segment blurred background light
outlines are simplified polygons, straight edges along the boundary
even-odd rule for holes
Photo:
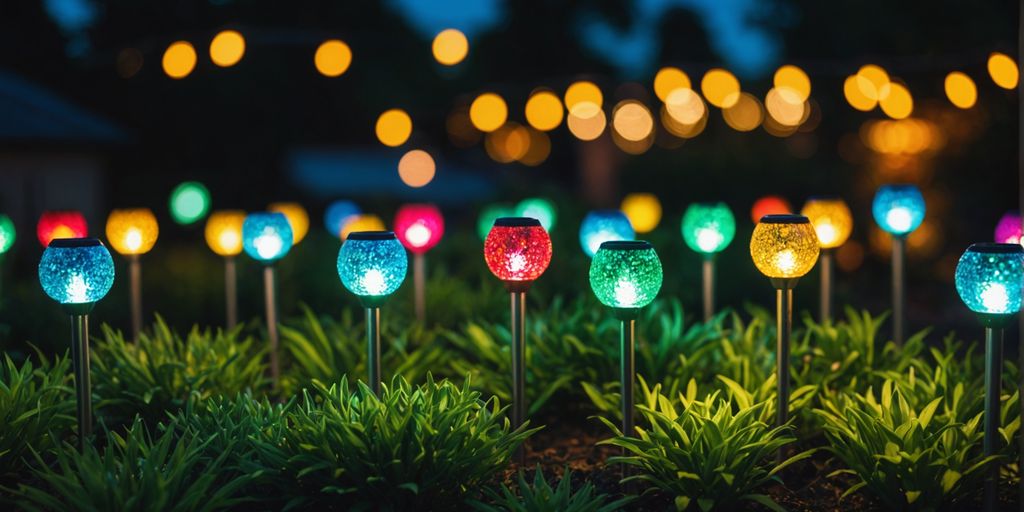
[[[382,113],[378,118],[375,127],[376,136],[381,143],[390,147],[398,147],[405,143],[409,138],[412,132],[413,126],[410,116],[403,109],[391,109]]]
[[[1016,88],[1019,80],[1019,70],[1017,64],[1014,59],[1002,53],[994,52],[989,57],[987,63],[988,72],[994,83],[998,86],[1005,89],[1011,90]]]
[[[398,170],[401,180],[410,187],[417,188],[425,186],[433,180],[436,170],[436,164],[430,154],[423,150],[415,149],[404,154],[401,158],[398,164]]]
[[[289,222],[284,214],[276,212],[255,212],[247,215],[242,228],[242,239],[244,251],[255,260],[265,263],[271,263],[285,256],[292,247],[293,235]]]
[[[372,214],[358,214],[350,218],[342,227],[340,234],[340,238],[345,241],[350,233],[364,231],[382,231],[386,230],[386,226],[384,222],[379,216]]]
[[[246,212],[241,210],[219,210],[211,213],[206,222],[204,233],[208,247],[216,254],[227,257],[238,255],[242,250],[243,246],[242,239],[242,229],[246,216]]]
[[[435,36],[432,45],[432,51],[435,59],[441,64],[447,66],[453,66],[463,61],[468,54],[469,46],[467,37],[460,31],[456,29],[450,28],[442,31]]]
[[[994,240],[998,243],[1020,243],[1024,246],[1024,240],[1022,240],[1022,218],[1019,211],[1010,211],[1003,215],[997,223],[994,234]]]
[[[761,218],[767,215],[784,214],[793,213],[790,203],[785,199],[780,196],[772,195],[761,197],[754,202],[751,209],[751,219],[755,224],[759,222]]]
[[[548,199],[535,197],[524,199],[517,204],[515,210],[516,216],[521,217],[533,218],[538,220],[545,231],[551,232],[556,225],[557,217],[557,209],[554,203]]]
[[[626,140],[635,142],[643,140],[651,135],[653,128],[653,119],[649,110],[640,102],[633,100],[625,100],[617,105],[613,111],[613,115],[612,124],[617,133]]]
[[[130,209],[113,209],[107,218],[106,233],[108,242],[115,251],[124,255],[140,255],[149,252],[157,240],[160,231],[157,220],[151,209],[146,208],[134,208]]]
[[[746,93],[741,93],[739,100],[731,107],[722,110],[722,115],[727,125],[736,130],[742,132],[752,131],[762,124],[764,113],[760,102],[753,95]]]
[[[82,213],[78,211],[66,210],[62,211],[47,211],[42,214],[37,224],[37,238],[44,248],[48,246],[53,239],[64,238],[85,238],[88,233],[87,223]]]
[[[16,240],[16,229],[10,217],[5,214],[0,214],[0,255],[7,253],[11,248]]]
[[[701,81],[701,92],[708,102],[717,107],[722,108],[728,108],[732,106],[739,100],[740,94],[740,84],[736,77],[728,71],[720,68],[714,68],[705,73]]]
[[[543,131],[549,131],[558,127],[561,123],[564,116],[564,111],[561,100],[553,93],[549,91],[542,91],[531,95],[526,104],[525,109],[525,116],[527,121],[533,128]]]
[[[485,132],[490,132],[496,130],[506,122],[508,113],[507,105],[502,97],[494,93],[484,93],[475,98],[471,105],[469,115],[474,126],[479,130]]]
[[[336,200],[330,203],[325,211],[324,218],[325,227],[332,236],[340,236],[343,226],[350,220],[361,213],[359,207],[351,200]]]
[[[184,225],[191,224],[205,217],[210,207],[210,195],[208,189],[201,183],[194,181],[186,181],[175,187],[170,195],[170,212],[173,219],[176,223]]]
[[[944,82],[944,87],[947,97],[952,104],[962,109],[968,109],[975,105],[977,98],[977,89],[975,83],[970,77],[963,73],[955,70],[947,75]]]
[[[659,225],[662,215],[662,205],[656,195],[649,193],[629,193],[623,200],[620,206],[621,211],[627,216],[636,233],[641,234],[647,233],[652,231]]]
[[[269,204],[266,211],[280,213],[285,216],[291,228],[293,236],[293,245],[296,245],[303,240],[308,232],[310,222],[308,214],[305,208],[300,204],[296,202],[277,202]]]
[[[811,83],[807,74],[799,67],[792,65],[784,65],[775,72],[773,79],[775,89],[779,89],[788,91],[795,95],[795,102],[800,103],[804,102],[810,97],[811,89]]]
[[[882,87],[880,95],[879,104],[885,114],[894,119],[904,119],[911,115],[913,111],[913,99],[909,91],[904,85],[894,82],[890,82]]]
[[[588,213],[582,221],[579,232],[579,240],[585,254],[589,257],[593,257],[602,243],[610,241],[634,240],[635,232],[629,220],[624,213],[619,210],[595,210]]]
[[[177,41],[168,46],[163,55],[162,64],[164,72],[170,77],[174,79],[181,79],[187,77],[194,69],[196,64],[197,58],[196,52],[192,44],[186,41]]]
[[[477,222],[477,228],[478,234],[482,240],[486,239],[487,235],[491,229],[496,219],[503,217],[510,217],[515,216],[515,209],[514,205],[503,203],[493,203],[485,206],[480,213]]]
[[[691,80],[687,74],[680,69],[675,67],[663,67],[655,75],[653,86],[655,93],[659,100],[666,102],[670,94],[677,89],[683,88],[688,89],[692,88]]]
[[[567,89],[564,96],[565,107],[571,112],[576,105],[585,102],[594,104],[599,110],[603,105],[603,96],[598,86],[591,82],[587,81],[579,81],[571,84]]]
[[[588,101],[583,101],[576,104],[570,108],[567,123],[569,131],[577,138],[583,141],[589,141],[597,139],[604,132],[607,123],[605,115],[603,111],[598,104]]]
[[[351,64],[353,56],[351,50],[347,44],[340,40],[333,39],[325,41],[319,45],[314,55],[314,63],[317,70],[323,75],[329,77],[336,77],[341,75],[347,71]]]
[[[235,65],[243,58],[245,51],[245,40],[241,33],[234,30],[225,30],[218,33],[211,42],[209,49],[210,58],[213,63],[221,67],[229,67]]]

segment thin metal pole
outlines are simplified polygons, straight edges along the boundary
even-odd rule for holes
[[[833,261],[831,249],[822,249],[820,259],[820,283],[821,287],[820,292],[820,323],[829,323],[832,319],[832,293],[834,276],[833,275]]]
[[[92,412],[89,355],[88,315],[72,315],[72,356],[75,381],[78,426],[79,436],[79,448],[84,450],[92,433]]]
[[[129,255],[131,312],[132,339],[138,341],[142,326],[142,304],[141,281],[141,265],[139,255]]]
[[[369,376],[369,385],[374,394],[379,396],[381,389],[381,348],[380,325],[380,307],[370,307],[366,309],[366,323],[368,347],[368,356],[367,365]]]
[[[1018,80],[1017,92],[1018,114],[1018,211],[1024,212],[1024,82]],[[1024,70],[1024,62],[1020,58],[1024,53],[1024,0],[1018,2],[1018,44],[1017,61],[1019,76]],[[1018,430],[1019,453],[1020,457],[1018,468],[1024,472],[1024,428]],[[1024,512],[1024,478],[1019,478],[1018,498],[1020,511]],[[1020,315],[1018,336],[1020,340],[1024,342],[1024,315]],[[1018,342],[1019,352],[1019,368],[1024,368],[1024,346]],[[1019,397],[1024,397],[1024,374],[1019,383]],[[1020,412],[1021,425],[1024,426],[1024,400],[1022,398]]]
[[[788,414],[790,387],[789,378],[789,360],[792,320],[793,288],[781,288],[777,290],[777,395],[778,399],[777,416],[777,426],[783,426],[788,420]]]
[[[278,386],[280,375],[278,352],[278,347],[279,341],[278,334],[276,296],[274,270],[272,266],[267,265],[264,270],[265,305],[268,336],[270,347],[270,363],[271,379],[275,390]]]
[[[702,268],[703,300],[703,314],[705,322],[709,322],[712,318],[714,314],[714,263],[713,256],[708,255],[703,261]]]
[[[620,374],[622,418],[622,431],[625,436],[634,436],[634,395],[635,373],[635,319],[621,320],[620,341],[620,352],[621,370]],[[629,474],[629,464],[622,464],[622,477],[626,478]],[[627,455],[627,451],[623,449],[623,455]]]
[[[421,323],[425,323],[425,260],[423,254],[418,253],[413,256],[414,289],[415,295],[415,312],[417,320]]]
[[[237,278],[235,257],[225,257],[225,287],[226,309],[226,325],[228,329],[234,328],[238,322]]]
[[[995,329],[991,327],[985,327],[985,381],[983,454],[987,456],[996,455],[999,434],[998,430],[1000,423],[1000,407],[1003,329]],[[996,510],[998,502],[997,488],[999,473],[999,465],[994,464],[990,469],[985,481],[984,494],[984,511],[989,512]]]
[[[524,424],[526,419],[525,374],[525,292],[512,291],[511,296],[511,343],[513,380],[512,399],[512,427],[517,428]],[[520,445],[516,453],[516,459],[521,464],[525,462],[525,453],[524,446]]]
[[[902,346],[904,339],[904,325],[905,315],[904,311],[905,301],[905,277],[904,273],[905,255],[905,237],[899,236],[893,236],[892,241],[892,314],[893,335],[892,339],[897,346]]]

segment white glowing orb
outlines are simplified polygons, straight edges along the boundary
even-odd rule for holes
[[[833,243],[836,239],[837,234],[834,226],[830,222],[825,222],[815,226],[817,236],[821,245],[826,245]]]
[[[794,252],[788,249],[779,252],[776,257],[776,268],[785,274],[792,272],[796,266],[796,260]]]
[[[518,253],[510,255],[508,262],[508,268],[510,272],[520,272],[526,269],[527,261],[524,255]]]
[[[263,259],[273,259],[279,255],[283,247],[283,243],[281,237],[275,232],[266,232],[254,239],[253,243],[256,248],[258,255]]]
[[[415,223],[406,229],[405,236],[408,243],[414,247],[422,247],[429,243],[432,237],[432,233],[430,229],[421,223]]]
[[[240,245],[241,241],[239,232],[227,230],[220,233],[218,240],[223,249],[228,250],[236,249]]]
[[[636,304],[639,299],[638,291],[636,285],[631,281],[621,279],[616,284],[614,289],[616,304],[621,307],[630,307]]]
[[[720,247],[724,240],[724,236],[716,229],[704,227],[697,230],[697,246],[704,252],[714,252]]]
[[[988,283],[980,295],[982,303],[988,312],[993,313],[1003,313],[1009,311],[1009,298],[1007,290],[1003,284],[997,283]]]
[[[126,233],[124,243],[126,249],[131,252],[138,251],[141,247],[143,242],[141,230],[134,228],[129,228]]]
[[[899,233],[904,233],[910,231],[912,223],[912,218],[911,211],[905,207],[896,207],[889,211],[886,216],[886,223],[892,231]]]
[[[364,274],[362,278],[362,286],[367,295],[380,295],[384,293],[387,287],[387,286],[384,274],[378,269],[369,269]]]
[[[88,302],[88,286],[84,279],[78,274],[71,275],[71,277],[67,285],[66,292],[67,303],[83,303]]]

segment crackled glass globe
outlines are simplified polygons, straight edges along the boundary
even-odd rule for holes
[[[801,277],[811,270],[816,262],[820,251],[819,243],[814,229],[806,217],[798,215],[767,215],[761,219],[754,229],[750,244],[750,252],[755,265],[761,273],[770,278],[796,278]]]
[[[442,239],[444,232],[444,219],[442,213],[434,204],[409,204],[403,206],[396,212],[395,223],[395,232],[401,243],[411,252],[415,254],[423,254],[435,246]]]
[[[245,219],[242,228],[243,247],[246,253],[255,260],[266,263],[273,262],[285,256],[292,246],[293,242],[293,234],[291,226],[285,215],[277,212],[258,212],[249,214]]]
[[[241,210],[220,210],[212,212],[207,220],[204,232],[206,241],[211,250],[221,256],[234,256],[240,254],[243,249],[243,241],[242,232],[247,213]]]
[[[337,261],[337,270],[344,287],[359,297],[385,297],[397,290],[405,278],[408,266],[408,257],[404,248],[393,232],[381,231],[351,232],[340,249]]]
[[[681,228],[682,235],[687,245],[694,251],[705,254],[711,254],[719,252],[725,249],[733,239],[735,235],[735,219],[732,212],[726,204],[719,202],[717,203],[697,203],[689,205],[683,217]]]
[[[844,244],[852,232],[853,223],[852,214],[848,206],[842,199],[834,198],[810,198],[801,211],[801,215],[807,217],[816,231],[821,248],[829,249],[838,247]]]
[[[955,277],[956,289],[962,300],[969,309],[977,313],[998,314],[1013,314],[1020,310],[1024,280],[1024,249],[1018,244],[981,243],[971,245],[961,257],[956,268]]]
[[[925,217],[926,207],[924,199],[919,189],[913,185],[884,185],[878,189],[874,198],[872,210],[875,221],[882,229],[894,235],[901,236],[912,232],[919,227]]]
[[[603,242],[607,241],[626,240],[634,240],[635,232],[628,217],[621,210],[595,210],[587,214],[580,227],[579,238],[582,248],[588,257],[593,257]]]
[[[662,265],[654,248],[647,241],[610,241],[602,244],[592,259],[589,275],[591,287],[595,295],[601,303],[609,307],[631,309],[644,307],[654,300],[661,287],[663,279]]]
[[[41,285],[46,294],[54,300],[62,304],[86,304],[95,302],[103,298],[109,291],[113,283],[115,274],[113,260],[107,248],[97,238],[64,238],[53,240],[44,251],[38,269],[38,274]]]
[[[503,281],[516,282],[526,282],[536,280],[548,268],[552,255],[552,245],[550,237],[538,219],[521,217],[503,217],[496,220],[484,243],[484,256],[490,272]]]
[[[131,209],[114,209],[108,217],[106,228],[107,240],[116,252],[126,255],[137,255],[144,254],[150,251],[158,238],[159,228],[157,220],[151,209],[146,208],[135,208]]]

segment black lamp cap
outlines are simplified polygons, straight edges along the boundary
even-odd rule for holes
[[[975,243],[968,247],[967,252],[986,253],[1020,253],[1024,252],[1024,247],[1016,243]]]
[[[493,226],[498,227],[528,227],[541,226],[540,220],[528,217],[501,217],[496,219],[495,220]]]
[[[636,240],[634,241],[609,241],[603,242],[598,249],[617,250],[644,250],[651,249],[652,246],[648,241]]]
[[[773,224],[808,224],[809,220],[806,216],[793,214],[772,214],[763,216],[758,223]]]
[[[56,238],[50,241],[47,247],[60,248],[75,248],[84,247],[103,246],[104,244],[97,238],[88,237],[90,238]]]
[[[385,240],[396,239],[394,232],[390,231],[361,231],[349,233],[346,240]]]

